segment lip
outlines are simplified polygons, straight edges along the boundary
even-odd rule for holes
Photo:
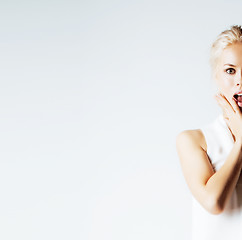
[[[234,93],[234,95],[238,94],[242,94],[242,90],[239,91]]]
[[[237,97],[235,97],[235,95],[242,94],[242,90],[235,92],[233,96],[233,98],[237,103],[237,100],[238,102]]]

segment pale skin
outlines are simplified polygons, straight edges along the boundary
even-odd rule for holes
[[[182,169],[185,179],[192,194],[205,209],[212,214],[218,214],[222,213],[239,179],[242,167],[242,107],[239,107],[237,103],[233,97],[236,92],[242,90],[242,43],[234,43],[224,49],[217,63],[217,69],[215,77],[215,80],[218,87],[219,93],[215,98],[218,104],[222,109],[225,120],[234,140],[234,144],[224,164],[219,170],[215,172],[209,160],[206,152],[207,148],[205,137],[200,129],[188,130],[183,131],[178,134],[176,140],[176,146]]]

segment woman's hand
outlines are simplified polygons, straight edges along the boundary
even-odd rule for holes
[[[234,135],[235,141],[240,141],[241,144],[242,142],[242,114],[240,109],[233,97],[230,102],[223,94],[218,94],[214,96],[216,97],[215,98],[222,109],[224,118],[232,133]]]

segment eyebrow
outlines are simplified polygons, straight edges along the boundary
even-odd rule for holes
[[[224,66],[227,65],[234,67],[237,65],[230,64],[228,63],[229,64],[224,64]]]

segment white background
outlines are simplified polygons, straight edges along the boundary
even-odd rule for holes
[[[62,240],[186,240],[190,239],[191,221],[191,196],[181,172],[175,145],[175,137],[181,130],[198,128],[212,121],[221,111],[213,98],[214,88],[210,78],[209,49],[218,34],[233,24],[241,24],[241,1],[163,1],[159,0],[79,1],[70,0],[10,1],[0,1],[0,158],[0,239],[7,240],[51,240],[55,239]]]

